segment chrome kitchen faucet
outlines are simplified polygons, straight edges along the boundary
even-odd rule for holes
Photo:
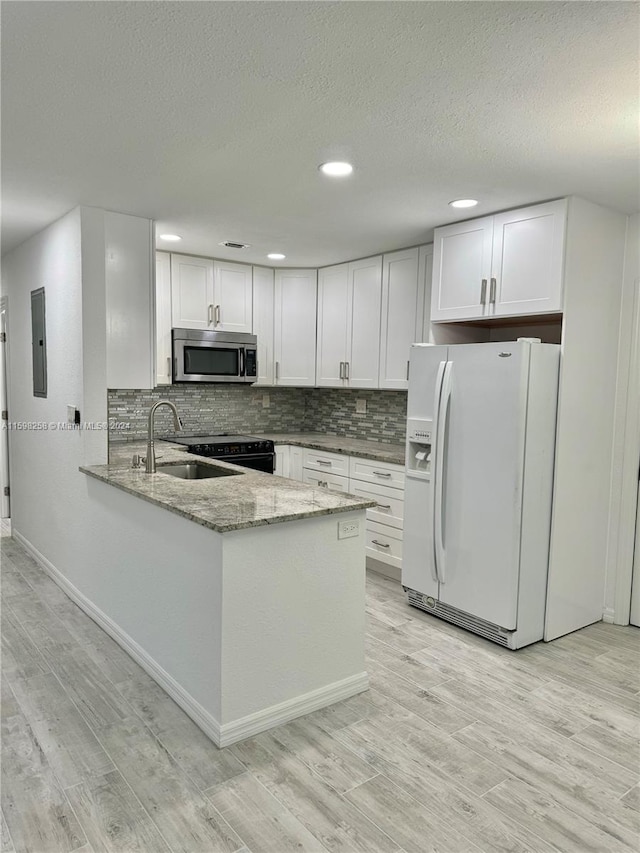
[[[161,400],[152,405],[149,413],[147,450],[145,464],[145,469],[146,473],[156,473],[156,467],[154,437],[154,418],[156,410],[161,406],[166,405],[172,410],[174,417],[174,425],[176,431],[181,431],[183,426],[174,403],[168,400]]]

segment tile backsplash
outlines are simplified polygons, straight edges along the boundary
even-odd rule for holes
[[[405,441],[406,391],[298,388],[248,387],[194,384],[162,387],[151,390],[108,390],[108,401],[111,441],[146,439],[149,407],[159,399],[168,399],[175,403],[183,422],[185,434],[201,434],[221,432],[242,433],[311,431],[363,439],[373,439],[389,443]],[[158,410],[156,417],[156,436],[174,435],[172,415],[166,407]],[[356,414],[357,400],[366,400],[367,414]],[[269,406],[263,404],[268,394]]]

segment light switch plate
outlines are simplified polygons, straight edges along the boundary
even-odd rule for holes
[[[366,414],[367,410],[367,400],[364,398],[360,398],[356,400],[356,414]]]
[[[262,398],[262,404],[263,408],[269,408],[270,406],[270,397],[269,393],[263,393]]]
[[[67,405],[67,423],[71,424],[75,424],[75,419],[76,407],[73,405]]]

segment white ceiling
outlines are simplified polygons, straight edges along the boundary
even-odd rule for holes
[[[628,2],[11,2],[2,4],[2,132],[3,250],[10,249],[79,203],[154,218],[159,229],[184,235],[178,250],[263,263],[269,250],[285,252],[287,265],[321,265],[424,242],[433,226],[466,217],[446,206],[451,199],[472,196],[482,201],[470,216],[574,193],[626,212],[638,208],[638,4]],[[327,159],[349,159],[356,167],[351,179],[329,180],[316,170]],[[242,252],[225,250],[217,244],[226,238],[252,244]]]

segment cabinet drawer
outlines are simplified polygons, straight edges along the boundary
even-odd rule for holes
[[[387,463],[374,462],[369,460],[351,457],[350,462],[350,477],[354,480],[358,480],[370,483],[374,483],[387,486],[398,489],[404,489],[405,479],[404,466]]]
[[[403,526],[404,505],[403,494],[400,490],[374,484],[366,484],[356,480],[351,480],[349,490],[351,494],[377,501],[377,506],[367,510],[367,519],[373,522],[381,523],[401,530]]]
[[[402,568],[402,539],[397,537],[401,532],[387,526],[374,523],[368,521],[366,533],[366,555],[373,558],[398,568]]]
[[[328,473],[320,472],[313,470],[305,469],[303,471],[303,476],[302,481],[307,484],[317,487],[324,488],[334,491],[348,493],[349,489],[349,481],[347,477],[338,476]]]
[[[304,451],[304,468],[325,473],[337,474],[345,477],[349,477],[349,457],[347,456],[305,448]]]

